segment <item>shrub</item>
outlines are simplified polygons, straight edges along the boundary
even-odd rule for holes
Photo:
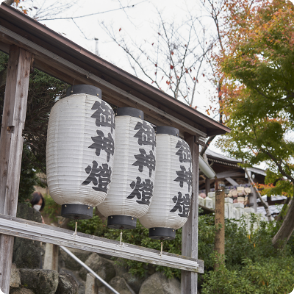
[[[61,206],[54,201],[51,197],[50,195],[43,195],[44,199],[45,199],[45,203],[44,210],[43,209],[44,214],[48,216],[52,221],[57,222],[57,216],[59,216],[61,212]]]
[[[220,268],[216,271],[211,271],[206,274],[204,278],[205,281],[202,287],[202,292],[200,293],[207,294],[219,293],[228,294],[254,294],[288,294],[294,289],[294,278],[293,274],[294,270],[294,257],[289,255],[287,257],[282,254],[275,257],[261,259],[257,262],[253,262],[249,259],[245,259],[243,262],[243,266],[241,270],[228,270],[225,265],[221,264]]]

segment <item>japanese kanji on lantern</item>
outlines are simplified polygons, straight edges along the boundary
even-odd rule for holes
[[[149,237],[154,239],[169,240],[174,238],[176,230],[182,227],[186,222],[189,214],[192,190],[192,165],[190,148],[186,142],[179,137],[179,130],[172,127],[163,126],[156,128],[157,158],[156,170],[153,199],[148,212],[144,216],[140,218],[140,222],[144,227],[149,228]]]
[[[58,204],[62,205],[62,216],[78,219],[87,218],[91,218],[93,213],[93,208],[102,202],[105,198],[108,191],[111,179],[114,151],[115,128],[114,113],[112,109],[106,102],[101,99],[102,93],[100,89],[96,87],[88,85],[77,85],[69,88],[67,91],[66,97],[57,102],[53,107],[50,115],[47,136],[46,165],[47,173],[47,181],[50,195]]]
[[[143,120],[145,114],[140,110],[128,107],[117,108],[117,115],[115,119],[116,129],[114,162],[111,187],[108,194],[104,202],[98,206],[99,211],[108,218],[108,227],[122,229],[131,229],[136,227],[136,219],[142,217],[148,210],[152,199],[155,173],[156,155],[156,143],[155,132],[151,124]]]

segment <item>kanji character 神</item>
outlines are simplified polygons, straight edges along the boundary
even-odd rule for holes
[[[99,156],[102,149],[103,150],[107,153],[107,162],[109,162],[110,158],[111,157],[109,156],[114,154],[114,141],[111,134],[109,133],[108,132],[108,137],[104,137],[104,133],[102,131],[98,130],[96,130],[98,137],[91,137],[94,143],[90,146],[88,148],[96,149],[96,155]]]
[[[135,157],[137,161],[132,164],[135,166],[139,166],[139,171],[142,172],[144,166],[148,168],[149,170],[149,176],[150,178],[152,174],[152,170],[155,171],[155,162],[156,164],[155,157],[152,151],[149,151],[149,154],[146,154],[146,151],[143,149],[139,149],[140,153],[140,154],[133,156]]]
[[[150,198],[152,197],[153,189],[153,182],[149,179],[144,180],[146,181],[141,182],[141,178],[137,176],[136,181],[137,182],[133,181],[130,185],[130,186],[133,190],[131,194],[126,198],[131,199],[135,198],[136,196],[138,200],[136,200],[137,203],[142,204],[149,205],[150,203]]]
[[[178,192],[178,197],[176,196],[173,197],[173,202],[176,203],[172,210],[169,212],[176,212],[177,210],[179,211],[178,215],[181,217],[187,217],[189,216],[190,206],[190,196],[189,194],[185,194],[183,197],[181,192]]]
[[[91,183],[92,182],[95,187],[91,187],[95,190],[98,191],[107,192],[107,186],[109,185],[112,171],[108,164],[101,164],[103,165],[98,167],[98,163],[94,160],[93,163],[92,168],[89,164],[88,166],[85,170],[88,175],[89,173],[89,175],[86,180],[81,184],[83,185],[87,185]]]
[[[176,181],[180,183],[180,187],[183,187],[183,183],[186,182],[188,186],[188,190],[190,193],[190,187],[192,184],[192,174],[191,169],[190,167],[187,171],[185,167],[186,166],[180,166],[181,170],[176,172],[178,176],[174,181]]]

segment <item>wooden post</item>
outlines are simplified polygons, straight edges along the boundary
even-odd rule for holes
[[[22,155],[23,145],[22,130],[23,132],[26,117],[27,99],[28,92],[31,57],[30,53],[16,46],[10,46],[5,93],[2,122],[0,145],[0,213],[12,216],[16,216],[18,197]],[[0,289],[7,294],[9,293],[10,278],[14,238],[7,235],[0,235]]]
[[[210,179],[208,178],[206,178],[205,182],[206,196],[208,196],[208,194],[210,191]]]
[[[214,250],[218,253],[222,255],[226,254],[225,253],[225,228],[224,207],[224,202],[225,194],[224,187],[220,188],[219,186],[218,188],[218,182],[216,179],[215,184],[215,189],[216,193],[215,202],[215,227],[216,225],[215,243]],[[217,269],[219,264],[215,264],[215,269]]]
[[[98,293],[98,288],[96,283],[95,278],[91,273],[88,273],[86,278],[85,293],[86,294],[96,294],[101,292],[99,291]],[[104,287],[103,287],[104,289],[106,288]]]
[[[182,255],[194,258],[198,258],[198,205],[199,183],[199,145],[196,141],[196,137],[192,136],[187,139],[186,140],[190,147],[192,156],[192,175],[193,173],[192,182],[192,195],[191,208],[189,216],[187,221],[182,230]],[[181,276],[181,294],[197,294],[197,273],[182,271]]]
[[[59,246],[53,244],[47,243],[46,242],[46,247],[45,252],[43,269],[50,270],[54,270],[58,272],[58,262]]]

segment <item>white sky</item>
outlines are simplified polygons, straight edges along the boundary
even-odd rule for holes
[[[45,25],[92,52],[95,53],[95,42],[94,38],[98,38],[98,48],[100,57],[133,74],[135,73],[130,66],[125,53],[105,32],[101,24],[103,23],[119,37],[123,36],[127,39],[132,38],[137,44],[152,43],[157,39],[157,25],[159,17],[157,10],[160,11],[165,22],[173,22],[178,25],[186,21],[190,14],[201,16],[201,21],[209,26],[209,18],[206,13],[201,13],[201,6],[199,1],[187,0],[178,1],[172,0],[163,0],[159,1],[151,0],[126,0],[88,1],[76,0],[76,4],[64,11],[50,18],[80,16],[104,11],[115,10],[110,12],[74,19],[45,20],[41,21]],[[201,74],[193,106],[197,106],[197,110],[206,114],[205,110],[211,105],[209,89],[215,95],[215,87]],[[45,12],[50,14],[50,6],[62,1],[55,0],[26,0],[20,4],[26,8],[34,6],[43,11],[40,15],[41,19]],[[143,74],[138,76],[150,84],[150,81]],[[134,4],[136,7],[116,10],[123,6],[130,6]],[[39,10],[33,9],[32,11],[28,10],[31,17]],[[71,3],[75,1],[65,0],[61,3]],[[164,91],[168,91],[168,86],[165,85]],[[203,70],[208,67],[204,65]]]
[[[158,12],[159,10],[165,22],[180,24],[184,22],[192,15],[198,18],[206,27],[206,38],[210,39],[214,29],[213,24],[208,14],[202,6],[199,0],[184,0],[180,1],[172,0],[109,0],[105,1],[97,0],[23,0],[20,5],[27,9],[29,16],[34,17],[36,14],[42,19],[46,18],[46,14],[49,14],[50,18],[69,17],[73,17],[80,16],[113,10],[113,11],[80,18],[70,19],[40,20],[40,22],[90,51],[95,52],[95,38],[99,39],[98,46],[99,56],[104,59],[133,74],[134,73],[128,62],[126,55],[123,51],[105,32],[101,24],[103,23],[118,36],[122,35],[126,38],[130,37],[138,44],[144,44],[145,41],[152,43],[157,39],[157,25],[159,21]],[[194,104],[201,113],[208,114],[204,111],[211,105],[210,98],[215,93],[215,86],[207,79],[209,67],[204,65],[205,78],[201,73]],[[211,143],[210,149],[216,152],[223,153]],[[66,5],[66,3],[70,3],[70,8],[66,9],[60,9],[60,5]],[[135,4],[134,8],[119,9],[119,8],[132,5]],[[138,76],[147,82],[151,82],[143,75]],[[218,120],[218,116],[216,116],[211,113],[211,117]]]

